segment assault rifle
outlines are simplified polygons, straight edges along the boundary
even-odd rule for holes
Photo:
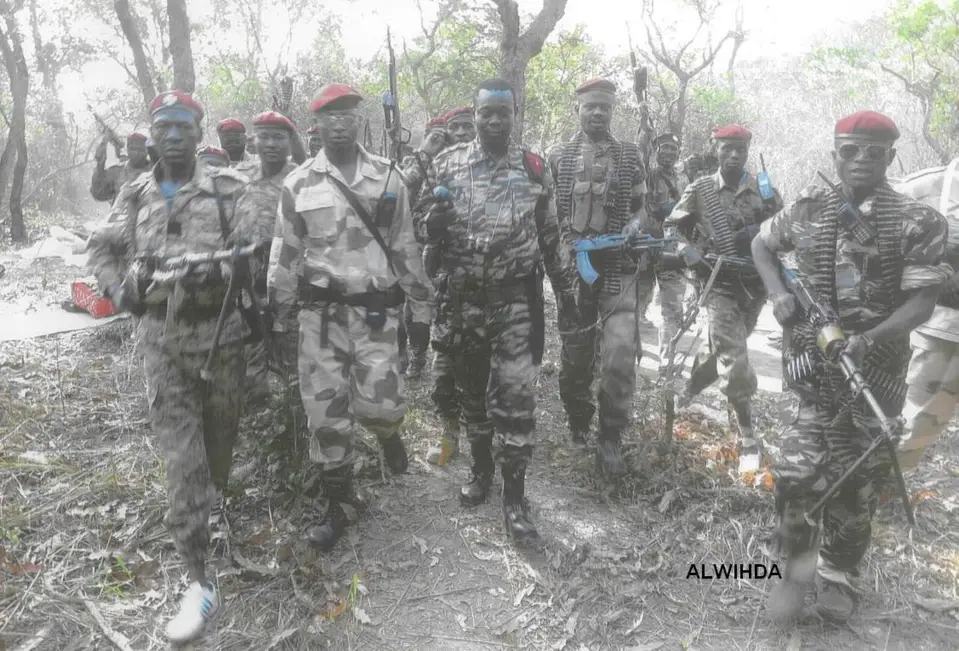
[[[411,133],[401,126],[400,112],[398,100],[397,70],[395,54],[392,44],[390,30],[388,26],[387,31],[388,67],[388,89],[383,95],[384,125],[386,136],[389,140],[389,150],[387,156],[398,164],[402,155],[402,145],[407,144],[411,138]]]
[[[869,224],[866,221],[859,210],[851,204],[837,185],[833,183],[824,175],[817,170],[817,175],[823,180],[832,191],[843,203],[838,212],[839,223],[852,233],[853,236],[859,244],[864,244],[873,238],[877,236],[877,231]]]
[[[722,258],[722,265],[736,272],[743,273],[757,273],[755,265],[752,259],[743,257],[733,256],[728,256],[710,253],[703,255],[704,260],[712,269]],[[685,262],[682,256],[675,253],[668,252],[661,255],[660,262],[664,268],[670,270],[681,269],[685,267]]]
[[[122,140],[112,128],[108,126],[104,119],[95,112],[88,103],[87,107],[90,111],[96,122],[100,128],[102,133],[106,136],[114,148],[115,153],[118,159],[122,157],[122,151],[124,147],[124,144]]]
[[[862,396],[869,408],[880,422],[882,434],[874,439],[863,453],[807,512],[807,517],[811,522],[827,502],[843,485],[861,465],[884,444],[887,449],[909,523],[914,526],[915,520],[908,493],[898,460],[895,439],[902,425],[902,419],[892,419],[886,415],[867,382],[861,369],[845,351],[846,339],[837,315],[832,309],[821,303],[792,270],[783,268],[782,275],[788,290],[796,297],[805,316],[817,331],[817,347],[824,359],[839,366],[854,396]]]
[[[603,235],[592,238],[576,240],[572,243],[576,256],[576,264],[579,275],[588,285],[593,285],[600,276],[593,266],[590,259],[590,253],[594,251],[621,249],[629,251],[648,251],[661,249],[672,243],[674,239],[666,238],[658,239],[647,234],[636,243],[629,243],[626,237],[619,235]]]

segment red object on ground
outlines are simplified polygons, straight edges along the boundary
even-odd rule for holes
[[[80,281],[71,283],[71,297],[74,304],[78,307],[85,310],[95,318],[103,318],[114,315],[116,311],[114,304],[109,299],[99,296],[90,286],[83,282]]]

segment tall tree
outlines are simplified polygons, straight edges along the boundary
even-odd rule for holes
[[[146,55],[136,17],[130,5],[129,0],[115,0],[114,8],[124,35],[131,49],[134,61],[137,82],[143,97],[145,106],[148,106],[157,95],[157,87],[152,67]]]
[[[22,0],[16,3],[0,2],[0,14],[4,19],[4,27],[0,29],[0,50],[10,81],[13,100],[13,110],[9,125],[7,146],[0,160],[0,198],[5,191],[11,160],[13,161],[13,178],[9,203],[12,241],[23,244],[26,240],[26,231],[21,199],[28,158],[26,134],[26,107],[29,90],[29,73],[15,14],[24,7]],[[8,155],[12,142],[13,152]]]
[[[169,49],[173,64],[173,87],[182,91],[191,94],[195,91],[195,79],[189,20],[186,7],[186,0],[167,0],[167,10],[169,18]]]
[[[527,67],[531,59],[540,53],[546,40],[564,14],[568,0],[543,0],[543,7],[525,31],[521,32],[521,24],[517,0],[492,0],[497,7],[502,27],[500,46],[500,75],[512,84],[515,90],[518,108],[517,120],[512,134],[516,142],[523,142],[525,108],[526,76]]]

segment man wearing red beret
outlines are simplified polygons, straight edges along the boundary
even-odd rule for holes
[[[844,623],[854,610],[859,588],[856,578],[870,541],[872,520],[882,483],[889,477],[891,461],[884,446],[868,458],[828,502],[815,523],[805,513],[882,432],[879,421],[861,396],[852,394],[839,367],[824,359],[816,342],[822,327],[803,320],[795,297],[784,287],[776,255],[794,251],[809,261],[807,287],[836,315],[845,334],[844,352],[861,368],[887,417],[898,418],[906,395],[905,374],[910,355],[909,333],[932,315],[940,287],[952,272],[945,260],[947,226],[944,217],[931,208],[895,192],[886,181],[886,171],[894,158],[898,130],[890,118],[872,111],[862,111],[840,119],[835,128],[833,157],[842,197],[822,186],[809,186],[791,205],[764,224],[752,244],[756,265],[768,289],[777,321],[791,325],[791,347],[784,351],[784,367],[795,369],[785,375],[792,409],[781,438],[782,449],[773,467],[779,524],[777,545],[785,563],[783,578],[771,592],[768,608],[773,617],[791,619],[801,612],[805,593],[819,573],[818,613],[825,618]],[[849,220],[849,204],[859,215]],[[807,362],[801,365],[787,363],[800,358]]]
[[[266,111],[255,118],[253,122],[256,159],[238,163],[234,169],[251,181],[236,207],[237,218],[244,221],[244,226],[255,234],[257,242],[271,242],[275,230],[277,210],[284,180],[297,166],[290,161],[292,141],[295,136],[295,125],[283,115],[274,111]],[[267,353],[265,341],[261,340],[249,346],[247,369],[248,405],[259,405],[269,397],[267,371]],[[266,277],[269,251],[267,250],[255,260],[254,285],[262,309],[267,309],[266,290]]]
[[[234,118],[228,118],[219,122],[217,126],[217,133],[221,148],[227,151],[230,157],[232,167],[246,158],[247,143],[246,128],[242,122]]]
[[[167,283],[146,283],[130,260],[137,254],[171,256],[212,252],[250,243],[251,236],[235,218],[233,207],[247,180],[228,168],[203,170],[196,160],[197,143],[201,140],[203,109],[186,93],[173,91],[159,95],[151,105],[151,137],[160,159],[151,173],[142,175],[121,188],[110,219],[89,238],[89,267],[116,306],[137,316],[138,336],[144,361],[150,422],[162,454],[169,504],[166,520],[191,582],[176,615],[166,626],[166,636],[178,645],[196,639],[221,605],[219,598],[205,570],[210,534],[210,514],[227,484],[242,403],[245,368],[244,341],[250,332],[239,312],[225,301],[229,265],[194,267],[187,277]],[[214,340],[222,305],[228,306],[212,368],[212,383],[202,377]]]
[[[395,474],[408,469],[408,456],[400,434],[407,408],[403,378],[399,371],[397,328],[405,295],[429,306],[433,291],[422,267],[421,252],[414,236],[408,194],[401,174],[390,160],[368,153],[356,140],[361,118],[356,107],[363,100],[359,93],[345,84],[329,84],[321,88],[311,107],[319,125],[324,147],[313,160],[297,168],[283,183],[268,276],[268,291],[275,314],[274,331],[299,333],[298,353],[286,351],[290,367],[295,356],[301,394],[311,433],[310,460],[322,466],[321,480],[328,503],[319,521],[306,532],[310,542],[325,551],[332,549],[349,523],[341,504],[359,502],[353,488],[353,436],[357,423],[378,437],[388,468]],[[416,322],[429,324],[429,315],[414,314]],[[292,321],[293,308],[299,302],[298,325]]]
[[[447,144],[445,127],[446,123],[444,117],[436,117],[427,121],[424,130],[424,138],[420,148],[404,158],[399,166],[404,176],[412,205],[417,205],[428,166],[432,160]],[[426,360],[429,344],[429,325],[415,322],[413,318],[413,304],[408,297],[404,310],[404,317],[401,321],[398,338],[401,361],[401,372],[405,373],[407,380],[414,381],[419,380],[426,365]],[[420,210],[413,213],[414,230],[423,215]],[[430,306],[418,306],[419,311],[430,311]],[[409,339],[409,351],[407,351],[407,339]]]
[[[229,156],[225,150],[211,145],[208,145],[197,150],[196,155],[199,163],[206,167],[213,167],[217,168],[228,167],[230,162]]]
[[[487,501],[498,460],[503,478],[502,508],[505,528],[512,539],[523,540],[537,536],[525,496],[526,473],[534,448],[536,395],[534,390],[536,368],[542,355],[544,320],[539,292],[539,266],[544,263],[555,293],[570,292],[576,271],[557,221],[549,171],[542,158],[510,142],[517,101],[512,85],[501,78],[481,81],[474,94],[477,140],[448,147],[435,158],[428,171],[428,186],[446,189],[446,198],[436,201],[421,224],[426,242],[440,247],[437,275],[442,278],[432,345],[451,356],[472,455],[471,477],[458,493],[461,505],[470,507]],[[494,430],[501,445],[494,452]]]
[[[577,278],[578,307],[567,297],[557,304],[562,347],[559,380],[560,394],[568,419],[573,443],[581,447],[587,444],[595,407],[592,385],[597,366],[602,369],[599,391],[599,427],[596,450],[596,464],[601,475],[610,476],[622,474],[627,469],[621,453],[621,438],[629,423],[630,404],[635,390],[635,366],[641,346],[636,322],[640,287],[636,262],[623,251],[609,251],[593,262],[600,262],[601,281],[592,286]],[[570,141],[554,149],[549,157],[556,185],[557,208],[560,225],[575,241],[606,234],[639,236],[645,221],[646,173],[639,148],[635,144],[614,140],[609,130],[616,99],[614,83],[603,79],[591,79],[575,90],[581,129]],[[603,358],[596,359],[597,345]]]
[[[462,106],[445,113],[447,134],[452,144],[468,142],[472,141],[476,135],[473,108],[472,106]]]
[[[319,152],[322,147],[322,140],[318,124],[313,124],[307,131],[308,136],[309,156],[310,158],[314,158]]]
[[[146,143],[147,137],[143,134],[135,132],[126,137],[127,158],[126,162],[114,165],[107,169],[105,165],[109,137],[105,135],[98,146],[95,155],[96,166],[92,178],[90,191],[95,200],[113,203],[120,189],[124,184],[150,169],[150,164],[147,152]]]
[[[711,269],[703,257],[704,252],[751,260],[750,244],[761,223],[781,209],[783,202],[775,189],[771,200],[763,200],[756,178],[745,169],[752,134],[738,124],[715,128],[712,133],[713,149],[719,162],[719,170],[713,174],[701,177],[689,185],[665,222],[666,233],[680,239],[679,250],[689,268],[697,274],[701,285],[710,277]],[[723,265],[705,301],[709,322],[708,349],[696,356],[691,375],[679,404],[684,406],[703,390],[718,379],[720,390],[726,395],[729,410],[734,412],[740,439],[739,472],[757,472],[760,466],[761,450],[752,425],[750,402],[758,386],[757,377],[748,360],[747,340],[755,327],[766,298],[763,284],[757,273],[739,270]]]

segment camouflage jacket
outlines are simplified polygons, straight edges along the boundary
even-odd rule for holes
[[[415,240],[405,179],[397,169],[390,175],[388,190],[396,195],[396,208],[388,227],[379,227],[380,233],[390,249],[393,267],[389,266],[386,256],[346,198],[330,178],[334,177],[350,187],[371,214],[375,216],[377,203],[384,191],[391,161],[371,154],[357,144],[356,174],[352,183],[346,182],[338,168],[330,163],[323,151],[294,170],[284,181],[270,261],[267,284],[275,305],[278,320],[285,325],[295,304],[300,282],[349,294],[385,291],[398,283],[410,298],[425,305],[432,301],[432,284],[423,270],[420,247]],[[429,315],[414,312],[413,321],[429,323]]]
[[[862,246],[844,229],[840,229],[836,240],[835,284],[838,313],[844,327],[853,333],[863,331],[885,318],[893,306],[884,305],[883,276],[878,244],[874,239]],[[948,228],[944,219],[934,209],[900,195],[902,269],[900,287],[904,301],[910,292],[940,284],[951,274],[951,267],[944,259]],[[824,220],[837,218],[824,210],[831,191],[820,186],[809,186],[786,208],[762,224],[759,235],[768,249],[775,253],[796,252],[801,273],[813,274],[818,270],[812,258],[819,231],[824,228]],[[874,197],[868,197],[859,207],[866,220],[874,220]]]
[[[651,217],[660,221],[664,220],[672,211],[673,206],[678,202],[689,182],[685,174],[675,166],[667,170],[660,168],[657,164],[650,167],[647,182],[647,194],[646,203],[647,211]]]
[[[108,202],[112,205],[124,184],[150,170],[149,165],[135,169],[128,163],[117,164],[105,169],[99,166],[95,168],[91,182],[90,192],[94,200]]]
[[[783,202],[778,192],[774,188],[774,199],[768,203],[762,200],[756,178],[745,171],[737,187],[726,185],[721,173],[717,171],[708,177],[717,191],[721,207],[726,218],[739,256],[751,258],[751,242],[761,223],[783,208]],[[711,252],[715,245],[715,231],[709,217],[705,213],[706,209],[704,200],[697,189],[698,180],[687,185],[680,198],[664,222],[666,235],[674,235],[680,242],[680,252],[686,245],[695,244]]]
[[[563,291],[574,286],[576,272],[568,239],[561,235],[557,216],[551,176],[543,159],[510,143],[506,157],[495,162],[477,140],[452,146],[439,154],[427,170],[430,185],[446,187],[452,195],[456,214],[455,221],[449,226],[440,264],[441,272],[452,279],[477,281],[484,284],[508,284],[529,276],[543,263],[555,291]]]
[[[259,161],[242,161],[234,170],[249,179],[249,183],[236,206],[237,217],[246,221],[250,221],[255,224],[255,236],[258,242],[271,240],[275,232],[279,202],[284,180],[298,167],[293,163],[288,161],[281,172],[271,177],[264,177]]]
[[[167,201],[159,187],[158,178],[162,168],[157,164],[152,173],[144,174],[122,187],[109,218],[90,237],[87,248],[90,272],[96,276],[101,287],[113,287],[126,275],[136,254],[151,254],[167,257],[190,253],[205,253],[252,242],[252,224],[242,224],[234,214],[234,206],[247,180],[229,168],[205,169],[196,164],[194,176]],[[164,345],[183,352],[201,352],[209,349],[212,344],[218,310],[223,301],[226,285],[214,272],[208,282],[188,289],[179,282],[169,299],[163,290],[143,298],[152,307],[139,321],[139,340],[147,345]],[[219,343],[226,344],[244,339],[250,333],[239,313],[234,310],[228,315]],[[177,318],[184,303],[196,306],[211,317],[195,322]],[[221,225],[220,205],[226,223]],[[165,315],[160,308],[170,303]]]

